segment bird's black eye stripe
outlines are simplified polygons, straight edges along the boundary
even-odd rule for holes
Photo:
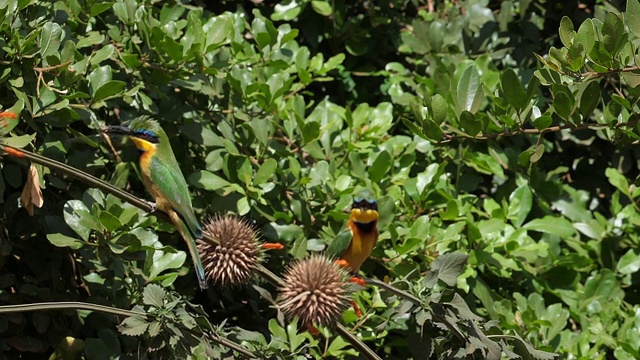
[[[159,140],[157,136],[154,132],[148,130],[140,129],[138,130],[134,130],[134,132],[135,136],[150,142],[156,144],[160,141]]]

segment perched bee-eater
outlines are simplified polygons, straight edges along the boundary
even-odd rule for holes
[[[166,134],[157,122],[146,117],[141,117],[132,121],[129,126],[109,126],[105,132],[128,137],[135,145],[140,152],[139,159],[140,171],[144,185],[155,201],[156,207],[167,214],[187,244],[193,261],[200,288],[203,289],[208,288],[203,267],[194,239],[202,237],[202,229],[192,209],[192,204],[187,185],[173,152]]]
[[[377,225],[379,217],[377,203],[371,191],[367,190],[363,190],[354,197],[350,212],[350,216],[344,228],[329,246],[326,252],[336,257],[339,264],[346,267],[355,275],[359,270],[364,261],[369,257],[377,242],[379,235]],[[360,280],[355,282],[362,283]]]

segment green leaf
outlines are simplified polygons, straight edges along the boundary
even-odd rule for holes
[[[569,120],[571,114],[574,106],[573,99],[568,96],[565,92],[557,92],[553,101],[553,107],[556,114],[565,120]]]
[[[525,90],[520,80],[514,71],[510,67],[503,72],[501,79],[501,83],[504,95],[508,103],[512,106],[519,112],[526,106],[529,100],[527,97]]]
[[[325,16],[329,16],[332,14],[333,10],[330,4],[326,1],[319,1],[313,0],[315,1],[311,1],[312,7],[315,12],[321,15]]]
[[[582,307],[586,307],[594,301],[607,302],[613,303],[613,300],[621,298],[624,294],[620,287],[615,275],[610,269],[604,269],[588,278],[584,287],[584,292],[582,295],[583,302],[581,304]]]
[[[465,110],[460,115],[460,124],[462,128],[467,133],[472,136],[476,136],[481,130],[481,125],[480,121],[477,121],[472,113]]]
[[[619,273],[624,274],[632,274],[638,272],[640,269],[640,250],[636,249],[630,249],[620,258],[617,264],[616,268]]]
[[[39,45],[39,51],[43,59],[48,58],[46,57],[52,55],[57,54],[60,47],[63,36],[64,38],[64,33],[60,25],[56,23],[50,22],[46,22],[42,28],[40,36]]]
[[[435,94],[431,99],[431,105],[433,113],[435,123],[439,125],[443,123],[448,115],[448,106],[449,106],[447,102],[441,94]]]
[[[115,48],[113,45],[109,44],[99,50],[95,52],[91,58],[90,63],[90,64],[94,65],[98,65],[99,64],[103,61],[110,58],[115,52]]]
[[[586,19],[580,26],[578,30],[575,42],[584,45],[584,50],[587,54],[590,53],[594,46],[596,39],[595,28],[592,19]]]
[[[622,43],[626,41],[626,37],[623,23],[620,17],[614,13],[608,12],[605,19],[604,23],[602,27],[602,43],[604,44],[604,48],[611,54],[614,55],[620,48]]]
[[[142,316],[136,316],[132,316],[127,318],[122,321],[118,327],[118,329],[122,334],[132,336],[138,336],[144,334],[149,324],[147,322]]]
[[[533,195],[528,184],[524,184],[511,193],[509,197],[509,206],[507,212],[507,217],[515,227],[519,227],[523,224],[532,208],[533,200]]]
[[[114,2],[105,2],[103,3],[97,3],[92,5],[90,11],[90,17],[94,17],[107,10],[113,7]]]
[[[11,146],[21,149],[25,147],[30,144],[36,136],[36,134],[31,134],[33,135],[27,135],[15,136],[5,137],[0,140],[3,144]]]
[[[601,90],[598,81],[592,79],[588,84],[583,91],[580,98],[579,111],[582,116],[586,119],[590,116],[597,106],[600,101],[601,97]]]
[[[315,164],[310,170],[309,175],[310,180],[307,186],[310,187],[318,186],[324,184],[332,178],[329,169],[329,165],[326,161],[322,160]]]
[[[630,186],[626,178],[617,170],[613,168],[607,168],[605,171],[605,175],[611,184],[622,193],[626,195],[627,197],[632,198],[630,192]]]
[[[625,17],[630,31],[636,38],[640,38],[640,2],[637,0],[627,0],[626,7]]]
[[[385,177],[389,176],[388,172],[393,164],[392,157],[390,153],[383,149],[378,155],[368,170],[370,176],[371,182],[378,182]]]
[[[537,130],[542,130],[547,128],[552,124],[553,120],[554,119],[550,116],[544,115],[533,120],[533,123]]]
[[[230,182],[208,171],[203,170],[192,174],[189,178],[189,183],[209,191],[214,191],[230,186],[231,184]]]
[[[24,109],[24,101],[20,98],[12,107],[0,113],[0,137],[7,135],[9,133],[18,125],[21,111]],[[15,146],[21,148],[24,146]],[[28,140],[31,141],[32,139]]]
[[[93,100],[97,102],[98,101],[103,100],[114,95],[121,93],[124,88],[126,87],[126,83],[122,81],[116,80],[112,80],[103,84],[94,92],[93,96]]]
[[[585,61],[586,55],[585,49],[583,45],[579,43],[574,43],[568,50],[568,55],[567,53],[569,64],[572,70],[577,72],[579,70],[585,65]]]
[[[481,105],[484,97],[484,94],[480,86],[480,78],[475,66],[470,65],[463,73],[458,82],[456,92],[456,100],[457,112],[460,113],[465,110],[475,114]]]
[[[449,286],[455,286],[457,282],[457,278],[462,272],[466,264],[469,257],[468,255],[457,253],[448,253],[437,257],[432,266],[433,271],[436,271],[438,278]]]
[[[573,23],[569,17],[563,15],[563,18],[561,19],[559,32],[560,38],[564,46],[568,48],[573,45],[576,34]]]
[[[84,246],[83,242],[79,240],[62,234],[57,233],[55,234],[47,234],[47,238],[52,245],[59,247],[69,247],[74,250],[80,249]]]
[[[530,158],[531,163],[535,163],[541,159],[544,153],[544,145],[540,144],[536,146],[535,147],[534,151]]]
[[[258,185],[266,182],[270,180],[273,175],[274,175],[277,168],[277,163],[275,159],[269,158],[261,165],[255,176],[253,180],[253,184]]]
[[[143,295],[143,302],[145,305],[154,306],[158,308],[162,308],[164,304],[164,300],[167,294],[164,288],[156,284],[149,284],[144,288]]]
[[[251,209],[250,202],[249,204],[249,200],[246,196],[242,196],[236,203],[236,207],[238,214],[238,215],[242,216],[248,214]]]
[[[556,235],[562,238],[570,237],[575,234],[575,229],[571,223],[566,219],[562,217],[558,217],[550,215],[547,215],[546,217],[534,219],[524,225],[523,228],[530,230]]]
[[[110,213],[106,211],[102,211],[99,216],[99,220],[100,222],[104,227],[107,231],[113,231],[121,227],[122,225],[117,217]]]
[[[218,47],[222,43],[226,42],[233,32],[233,20],[231,16],[226,15],[222,15],[216,17],[212,20],[207,32],[206,37],[207,46],[206,48],[207,52],[211,51]]]
[[[92,95],[95,95],[96,91],[101,87],[107,83],[112,80],[112,70],[109,64],[101,67],[97,68],[90,73],[87,77]]]
[[[154,279],[161,273],[166,270],[172,269],[176,269],[182,266],[186,260],[186,256],[185,252],[170,253],[159,250],[149,250],[152,252],[152,256],[147,255],[146,260],[149,264],[148,266],[150,279]],[[144,265],[147,267],[147,264]]]
[[[92,228],[85,226],[86,222],[85,220],[92,217],[89,211],[82,201],[78,200],[70,200],[65,203],[64,210],[64,217],[65,221],[83,240],[87,241]]]
[[[422,130],[421,132],[425,135],[427,139],[430,139],[436,141],[440,141],[442,137],[443,132],[441,127],[435,122],[430,119],[425,119],[422,125],[423,125]]]
[[[304,124],[302,131],[302,136],[304,143],[304,144],[308,144],[310,142],[315,140],[319,137],[320,133],[320,124],[317,122],[313,121],[309,121]]]

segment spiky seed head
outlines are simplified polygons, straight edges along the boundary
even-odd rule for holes
[[[348,272],[339,266],[325,255],[316,254],[296,262],[286,270],[283,281],[284,285],[279,290],[278,306],[288,317],[296,317],[304,324],[313,324],[325,326],[334,324],[348,306],[350,293],[348,282],[349,276]]]
[[[250,281],[252,277],[252,272],[257,264],[262,260],[261,244],[257,233],[248,220],[230,215],[222,216],[218,215],[208,220],[203,227],[203,234],[214,239],[218,244],[201,239],[197,239],[197,246],[203,265],[208,282],[220,286],[231,286],[244,284]]]

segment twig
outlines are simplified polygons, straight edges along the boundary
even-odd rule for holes
[[[589,71],[582,73],[578,74],[579,77],[584,78],[595,78],[602,77],[616,73],[627,72],[639,71],[640,67],[636,66],[631,66],[633,67],[629,67],[614,69],[610,69],[607,71],[601,72],[593,71]]]
[[[0,305],[0,314],[3,313],[28,312],[35,311],[61,309],[90,310],[110,314],[116,316],[123,316],[127,317],[134,316],[147,316],[147,314],[143,312],[139,312],[131,310],[126,310],[108,306],[83,302],[43,302],[39,303],[24,304],[10,305]]]
[[[569,124],[549,127],[544,129],[522,128],[508,132],[485,135],[469,136],[462,136],[443,134],[447,139],[435,143],[439,145],[448,143],[454,140],[464,139],[481,140],[487,140],[502,137],[507,137],[524,134],[531,134],[535,135],[561,131],[562,130],[570,129],[574,131],[584,130],[588,129],[593,130],[597,130],[611,127],[611,124],[595,124],[591,123],[587,124],[577,125]],[[624,127],[634,127],[638,124],[639,120],[628,121],[628,122],[616,124],[612,127],[616,129]]]
[[[337,324],[336,328],[336,332],[337,332],[357,349],[361,352],[359,353],[369,359],[382,360],[375,352],[367,346],[350,332],[346,328],[340,324]]]
[[[375,279],[366,278],[365,281],[368,284],[377,286],[386,290],[387,291],[392,293],[408,301],[409,301],[418,306],[422,306],[423,302],[418,298],[409,293],[399,289],[391,285],[379,280]]]

